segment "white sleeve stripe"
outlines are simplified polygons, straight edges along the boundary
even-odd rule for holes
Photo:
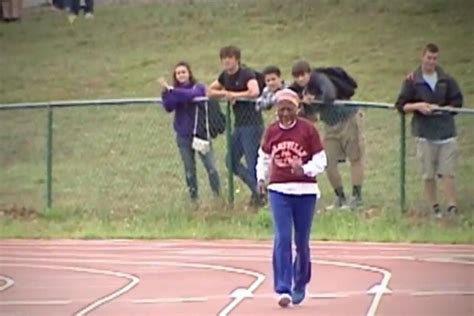
[[[265,181],[267,180],[270,164],[271,156],[263,151],[260,147],[258,153],[258,158],[256,167],[256,171],[257,181],[261,181],[261,180]]]
[[[305,164],[303,166],[303,170],[305,175],[310,177],[314,177],[324,171],[327,165],[327,160],[326,155],[324,150],[321,151],[313,155],[312,159]]]

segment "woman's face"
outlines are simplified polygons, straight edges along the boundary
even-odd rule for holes
[[[177,66],[175,70],[175,76],[178,83],[183,84],[189,83],[190,75],[189,71],[188,71],[187,67],[183,66]]]
[[[283,126],[289,126],[296,120],[297,114],[297,107],[292,102],[285,100],[283,100],[277,104],[277,115],[280,122]]]

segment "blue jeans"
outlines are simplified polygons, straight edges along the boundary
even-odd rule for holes
[[[181,158],[184,165],[185,176],[188,189],[190,196],[195,201],[198,197],[198,186],[196,172],[195,151],[192,147],[192,139],[177,136],[177,143]],[[212,190],[216,195],[220,195],[220,181],[218,172],[215,165],[212,147],[211,150],[206,155],[198,153],[205,168],[208,174],[209,182]]]
[[[80,0],[66,0],[65,3],[66,6],[69,6],[71,13],[78,15],[80,10]],[[93,13],[94,9],[94,0],[85,0],[85,7],[84,12],[87,13]]]
[[[257,195],[257,191],[256,167],[261,138],[262,138],[264,127],[261,125],[253,125],[247,126],[235,127],[232,136],[231,146],[232,154],[232,172],[236,175],[248,186],[252,193],[252,195]],[[242,157],[245,157],[246,166],[243,165],[241,161]]]
[[[311,259],[309,243],[313,217],[317,199],[316,195],[309,194],[305,195],[293,195],[281,193],[269,190],[269,200],[273,217],[274,235],[273,259],[274,289],[276,293],[281,294],[286,293],[290,294],[293,291],[304,291],[311,278]],[[296,257],[294,263],[292,259],[292,234],[294,226],[294,236],[296,248]]]

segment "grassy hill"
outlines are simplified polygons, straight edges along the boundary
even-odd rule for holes
[[[244,62],[256,68],[271,64],[279,65],[288,81],[290,67],[295,60],[304,58],[316,65],[341,65],[355,76],[360,87],[355,98],[370,101],[393,102],[397,96],[402,78],[419,63],[420,49],[428,42],[435,42],[441,47],[441,64],[456,77],[464,92],[467,106],[474,106],[473,50],[474,3],[468,0],[382,1],[318,0],[285,1],[281,0],[225,1],[188,1],[184,4],[142,4],[98,7],[94,21],[79,19],[71,26],[63,14],[41,9],[28,11],[21,24],[0,24],[0,103],[36,101],[155,96],[159,94],[156,78],[170,75],[173,65],[183,59],[191,63],[198,78],[207,84],[215,79],[220,69],[218,51],[222,45],[235,44],[242,48]],[[223,201],[204,198],[209,191],[205,175],[199,166],[202,203],[199,210],[194,210],[188,201],[171,125],[172,118],[157,106],[60,109],[54,112],[54,209],[43,211],[44,204],[46,112],[42,110],[0,111],[0,204],[6,215],[0,218],[1,236],[136,237],[268,237],[271,231],[267,211],[253,214],[245,208],[248,196],[245,188],[236,179],[236,204],[233,210],[227,209]],[[453,242],[473,242],[474,164],[471,158],[474,152],[472,127],[474,116],[458,116],[461,156],[458,183],[462,216],[454,221],[433,222],[421,212],[424,208],[412,142],[408,143],[409,155],[407,185],[409,212],[401,216],[398,209],[399,171],[399,118],[395,111],[365,109],[364,113],[368,156],[366,182],[364,186],[365,209],[357,213],[324,213],[316,219],[316,238],[378,240],[403,240]],[[221,177],[226,187],[225,139],[221,137],[214,143]],[[320,180],[323,191],[322,207],[332,201],[332,194],[324,175]],[[38,210],[30,216],[16,210],[22,207]],[[272,119],[272,113],[267,113],[267,121]]]

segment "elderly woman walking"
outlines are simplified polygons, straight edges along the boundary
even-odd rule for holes
[[[306,294],[306,287],[311,278],[310,247],[309,243],[313,217],[317,200],[320,195],[317,183],[316,176],[324,171],[327,163],[326,156],[321,143],[319,133],[311,122],[297,115],[299,100],[296,93],[288,89],[284,89],[276,93],[276,104],[278,120],[268,127],[259,150],[257,169],[258,188],[261,195],[268,193],[274,229],[273,262],[274,289],[278,296],[278,304],[282,307],[288,307],[291,303],[296,305],[302,302]],[[296,259],[292,260],[292,233],[293,229],[296,248]]]

